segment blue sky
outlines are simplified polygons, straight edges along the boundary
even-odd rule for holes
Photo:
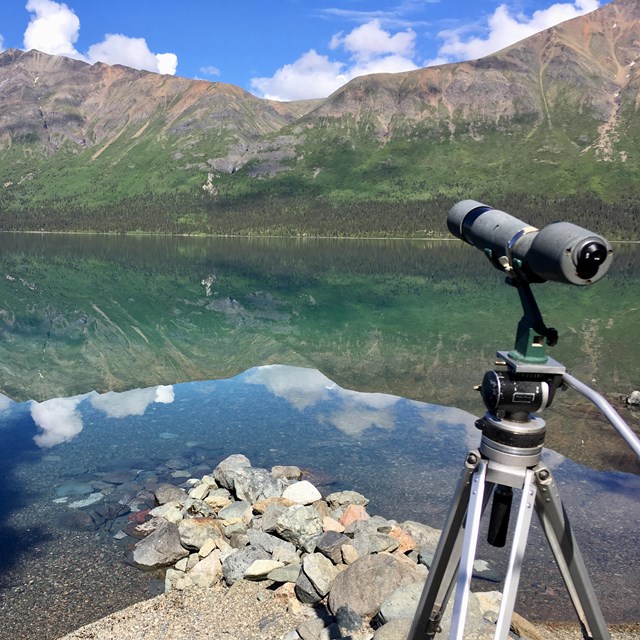
[[[260,97],[284,100],[324,97],[355,76],[377,72],[398,72],[431,65],[481,57],[562,21],[593,11],[608,0],[307,0],[74,0],[2,0],[0,7],[0,51],[8,48],[35,49],[58,55],[65,55],[91,62],[116,63],[157,72],[236,84]]]

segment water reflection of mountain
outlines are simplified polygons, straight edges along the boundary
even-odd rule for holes
[[[458,241],[400,241],[234,238],[121,237],[42,234],[0,234],[0,392],[19,400],[77,396],[95,390],[102,392],[233,376],[259,364],[280,363],[318,369],[345,388],[398,396],[481,411],[481,402],[471,389],[492,364],[495,350],[512,347],[520,311],[516,296],[482,254]],[[636,348],[635,300],[640,298],[640,252],[637,247],[618,245],[610,276],[592,288],[543,285],[537,291],[546,322],[560,331],[560,342],[552,354],[578,376],[612,398],[630,392],[640,375],[640,360]],[[558,397],[549,415],[554,424],[549,436],[555,450],[600,468],[639,469],[615,437],[593,436],[592,418],[583,402]]]

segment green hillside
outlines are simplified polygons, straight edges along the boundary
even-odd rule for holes
[[[482,60],[423,69],[408,73],[373,75],[355,79],[324,100],[280,104],[259,99],[235,86],[158,75],[117,66],[93,65],[37,52],[6,51],[0,54],[3,117],[0,121],[0,224],[4,229],[121,232],[424,236],[445,234],[443,212],[457,199],[474,198],[507,209],[539,225],[562,217],[621,239],[638,239],[640,119],[638,115],[640,6],[632,0],[617,0],[592,13],[562,24]]]

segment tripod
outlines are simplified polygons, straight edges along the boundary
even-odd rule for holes
[[[540,460],[546,431],[545,422],[532,412],[549,406],[557,389],[563,384],[573,388],[596,404],[640,459],[640,441],[605,399],[565,372],[565,367],[545,355],[545,343],[555,344],[558,332],[545,326],[528,284],[518,281],[511,281],[518,289],[524,312],[518,328],[515,349],[510,352],[498,352],[499,364],[507,367],[507,372],[493,371],[486,373],[480,389],[488,412],[475,423],[482,433],[479,449],[468,453],[407,640],[431,640],[438,633],[447,604],[456,586],[449,639],[462,640],[481,518],[493,496],[488,538],[494,546],[505,546],[513,489],[521,490],[521,497],[495,634],[495,640],[506,640],[509,633],[532,515],[535,511],[567,588],[585,640],[610,640],[609,632],[551,472]]]

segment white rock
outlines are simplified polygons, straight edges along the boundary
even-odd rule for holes
[[[195,500],[204,500],[208,495],[210,491],[210,487],[204,483],[199,485],[198,485],[193,488],[189,491],[189,497]]]
[[[221,556],[220,552],[216,550],[196,564],[193,568],[188,571],[183,578],[177,579],[176,588],[184,588],[192,586],[203,587],[207,588],[212,586],[219,582],[222,578],[222,567],[220,558]]]
[[[103,499],[104,495],[101,493],[92,493],[87,497],[81,500],[76,501],[69,503],[68,507],[75,509],[81,508],[95,504]]]
[[[307,480],[303,480],[294,483],[285,489],[282,495],[285,498],[289,499],[298,504],[305,505],[310,505],[323,497],[315,486]]]
[[[216,539],[212,538],[207,538],[200,549],[199,548],[198,555],[202,558],[208,556],[213,550],[217,548]]]
[[[270,572],[285,565],[283,563],[271,560],[262,559],[260,560],[256,560],[248,567],[244,573],[244,578],[248,580],[264,580]]]
[[[160,517],[170,522],[177,523],[183,519],[182,511],[183,507],[182,503],[177,501],[172,501],[153,509],[149,514],[153,517]]]

